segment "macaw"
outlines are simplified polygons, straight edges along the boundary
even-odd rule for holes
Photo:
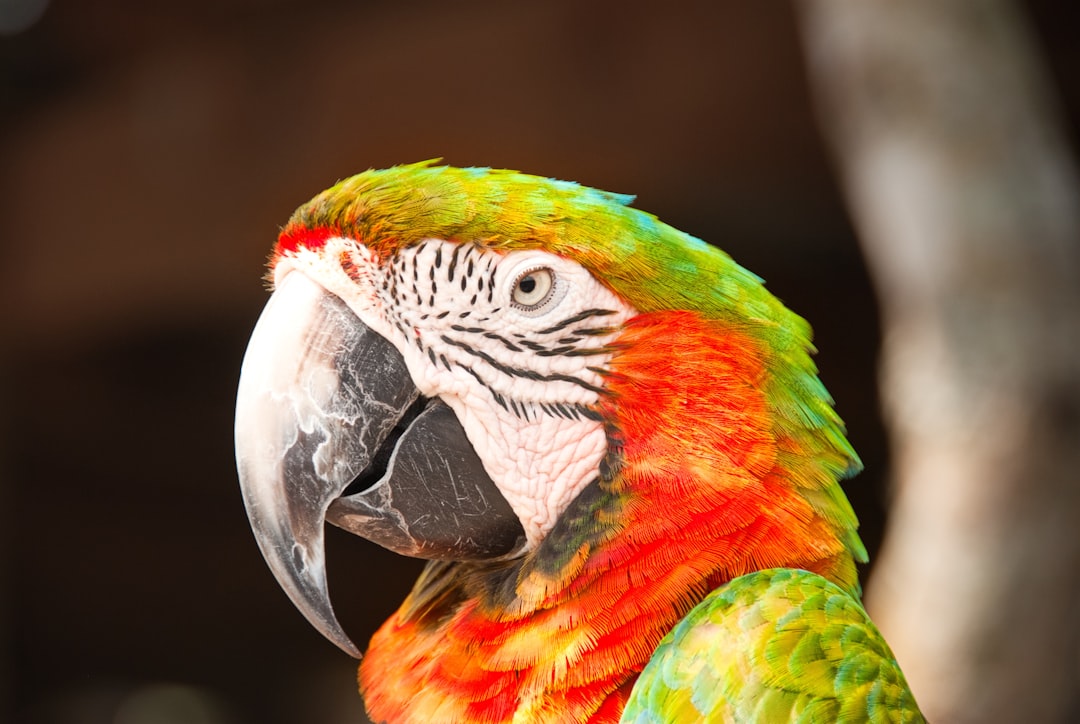
[[[325,521],[428,564],[398,611],[373,635],[359,668],[359,687],[372,720],[390,722],[917,722],[923,719],[893,655],[861,605],[856,563],[867,560],[855,516],[838,482],[861,467],[812,361],[809,327],[724,252],[631,207],[628,196],[505,170],[446,167],[427,162],[364,172],[336,184],[299,208],[280,233],[270,260],[271,296],[251,336],[239,383],[235,431],[238,468],[245,505],[260,549],[280,584],[314,627],[353,657],[362,655],[337,620],[328,596],[323,540]]]

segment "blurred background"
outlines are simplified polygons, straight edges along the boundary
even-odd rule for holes
[[[441,157],[450,164],[508,167],[637,195],[637,206],[728,251],[815,326],[819,367],[867,469],[847,486],[873,559],[889,515],[890,448],[878,401],[879,307],[813,106],[797,7],[785,3],[695,2],[668,4],[624,2],[464,3],[322,0],[194,0],[187,2],[0,0],[0,466],[0,721],[21,724],[333,724],[364,721],[351,661],[309,627],[279,589],[257,551],[240,499],[232,455],[232,416],[236,382],[247,337],[266,298],[262,268],[278,229],[295,207],[338,179],[370,167]],[[329,578],[336,609],[354,639],[363,643],[405,595],[421,566],[333,529],[329,534]],[[1024,2],[1068,128],[1080,117],[1080,13],[1069,3]]]

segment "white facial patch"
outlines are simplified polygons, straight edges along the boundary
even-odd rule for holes
[[[430,239],[398,252],[393,258],[376,260],[370,250],[352,240],[333,238],[319,252],[303,249],[279,262],[274,277],[300,269],[344,300],[360,320],[392,342],[402,354],[418,389],[425,396],[441,398],[453,409],[491,477],[519,517],[531,547],[541,541],[570,502],[595,477],[608,442],[595,408],[603,382],[601,371],[611,358],[610,345],[623,323],[637,313],[574,261],[540,251],[499,252],[473,245]]]

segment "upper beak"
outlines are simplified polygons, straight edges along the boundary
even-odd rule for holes
[[[325,519],[401,553],[428,558],[469,559],[505,556],[522,549],[525,538],[520,522],[487,474],[451,409],[437,400],[421,400],[400,354],[387,340],[364,325],[342,300],[295,270],[279,283],[255,327],[243,363],[238,390],[235,434],[238,471],[249,519],[262,553],[281,586],[313,625],[346,652],[358,658],[361,652],[344,632],[330,604],[326,580],[323,527]],[[377,483],[353,495],[340,497],[357,478]]]

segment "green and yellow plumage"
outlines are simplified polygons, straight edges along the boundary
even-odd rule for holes
[[[747,722],[890,722],[909,724],[923,720],[894,657],[861,605],[849,593],[816,574],[794,569],[770,569],[739,577],[706,597],[664,638],[638,682],[624,712],[623,722],[638,724],[667,724],[674,721]]]

